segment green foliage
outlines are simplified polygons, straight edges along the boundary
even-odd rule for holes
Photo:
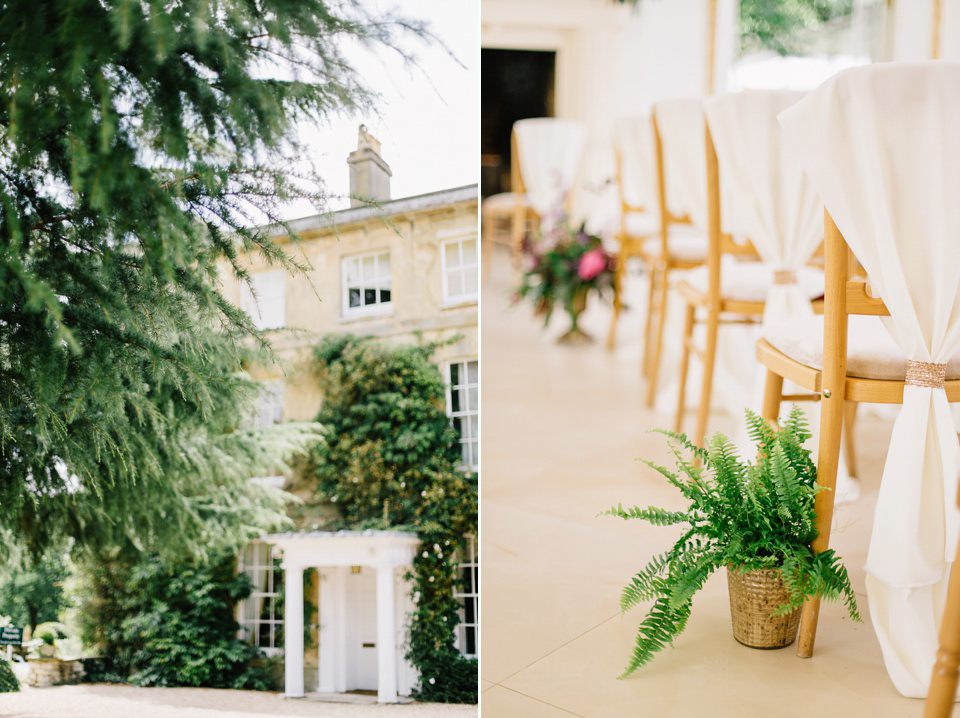
[[[799,52],[803,38],[822,30],[825,24],[837,18],[849,15],[853,9],[853,0],[740,0],[740,41],[744,50],[767,49],[782,55]],[[621,4],[629,4],[637,8],[642,0],[613,0]]]
[[[145,686],[197,686],[269,690],[271,682],[257,649],[236,637],[238,626],[233,615],[233,604],[249,595],[251,587],[246,575],[236,575],[234,561],[230,552],[222,552],[205,561],[176,561],[155,557],[131,564],[121,560],[105,561],[83,567],[87,584],[82,612],[85,641],[99,647],[108,664],[101,667],[103,674],[124,676],[133,684]]]
[[[35,558],[30,553],[13,550],[5,566],[0,567],[0,615],[9,616],[13,624],[20,626],[29,626],[32,634],[36,632],[39,624],[58,620],[63,610],[70,605],[64,591],[64,583],[69,575],[64,549],[55,545],[39,558]]]
[[[747,411],[749,433],[759,452],[755,463],[740,461],[730,440],[718,433],[700,450],[683,435],[660,431],[672,439],[679,474],[649,462],[689,501],[685,512],[667,511],[654,507],[625,509],[620,504],[602,514],[625,519],[640,519],[656,525],[686,524],[685,532],[669,550],[654,557],[621,592],[621,607],[624,612],[646,601],[655,601],[639,628],[633,653],[622,678],[646,664],[684,629],[692,607],[692,598],[714,571],[724,566],[744,570],[780,567],[791,600],[776,610],[785,614],[800,607],[806,597],[816,595],[827,600],[842,600],[854,620],[861,620],[846,570],[832,549],[815,555],[810,545],[816,537],[814,499],[820,489],[816,483],[816,468],[803,444],[810,437],[802,411],[795,407],[786,421],[776,430],[760,417]],[[686,451],[703,461],[702,469],[683,457]]]
[[[0,657],[0,693],[7,692],[16,692],[20,691],[20,684],[9,663],[4,659]]]
[[[182,549],[204,545],[202,527],[209,518],[234,511],[243,524],[256,509],[229,500],[241,484],[227,481],[217,463],[232,452],[256,450],[243,436],[199,428],[242,388],[240,343],[251,334],[266,347],[267,339],[221,294],[218,271],[249,279],[239,258],[249,253],[296,273],[304,269],[271,238],[267,223],[282,224],[280,210],[289,200],[304,199],[325,212],[328,200],[320,178],[298,167],[297,125],[371,107],[376,97],[340,46],[387,47],[409,60],[398,40],[427,34],[423,25],[392,14],[370,14],[361,3],[291,0],[11,0],[0,7],[0,132],[4,145],[0,192],[0,525],[38,552],[63,532],[90,546],[120,539],[136,551],[179,540]],[[262,503],[262,498],[246,493],[239,502]]]
[[[803,39],[823,29],[826,24],[836,18],[849,15],[853,8],[853,0],[740,0],[740,23],[741,43],[745,49],[762,49],[771,50],[781,55],[801,52]]]
[[[437,702],[477,702],[477,663],[465,660],[453,645],[459,605],[453,594],[457,579],[455,554],[467,534],[477,534],[477,477],[461,471],[458,437],[444,411],[445,387],[438,369],[428,361],[435,346],[384,346],[350,336],[327,336],[314,353],[325,398],[317,421],[324,425],[326,440],[312,456],[307,471],[317,476],[319,495],[337,504],[346,527],[409,528],[417,532],[423,550],[414,561],[413,572],[415,609],[411,619],[408,657],[421,673],[420,699]]]

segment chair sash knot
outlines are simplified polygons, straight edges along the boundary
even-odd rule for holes
[[[797,274],[795,270],[782,269],[774,270],[773,277],[774,285],[786,285],[797,284]]]
[[[938,389],[944,387],[946,371],[946,364],[929,363],[920,361],[908,360],[905,381],[906,385]]]

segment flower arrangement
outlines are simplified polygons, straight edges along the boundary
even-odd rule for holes
[[[572,327],[560,340],[582,339],[587,336],[578,328],[578,318],[586,306],[587,295],[592,289],[602,294],[613,285],[616,257],[604,249],[601,237],[586,232],[584,223],[574,230],[565,217],[546,230],[526,237],[524,241],[524,251],[529,263],[514,301],[528,297],[533,301],[536,312],[545,315],[545,324],[549,322],[555,305],[559,303],[570,316]]]

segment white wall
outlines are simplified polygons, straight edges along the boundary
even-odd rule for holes
[[[893,20],[892,33],[892,59],[898,61],[921,60],[932,59],[933,20],[934,16],[934,0],[892,0],[890,11]],[[960,0],[941,0],[940,37],[939,59],[960,60]]]
[[[615,120],[623,115],[648,113],[653,102],[669,97],[697,96],[707,94],[708,13],[710,0],[642,0],[637,11],[609,0],[484,0],[481,4],[481,45],[486,48],[556,50],[555,114],[584,122],[589,133],[579,191],[574,203],[574,214],[589,219],[595,229],[612,229],[619,224],[619,208],[616,187],[608,182],[616,176],[611,135]],[[738,0],[717,0],[717,40],[714,89],[722,92],[728,68],[736,52]]]

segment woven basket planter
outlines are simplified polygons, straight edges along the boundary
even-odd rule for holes
[[[727,576],[734,638],[740,643],[753,648],[772,649],[788,646],[796,639],[800,618],[800,609],[784,616],[774,615],[777,607],[789,601],[789,596],[783,585],[780,569],[763,569],[741,572],[727,566]]]

